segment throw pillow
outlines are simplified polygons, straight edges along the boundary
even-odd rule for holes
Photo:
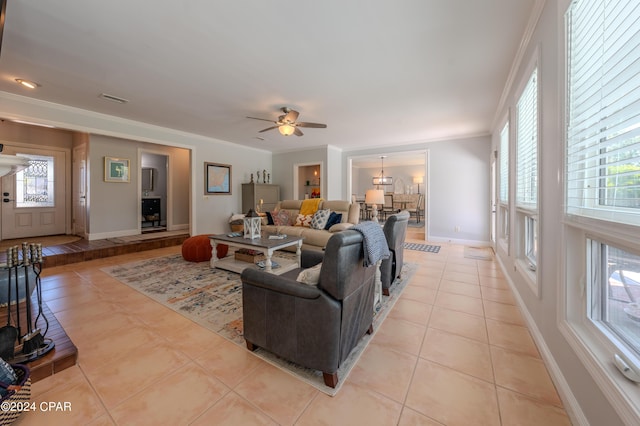
[[[315,286],[319,283],[320,274],[322,263],[320,263],[312,267],[305,269],[301,271],[296,279],[296,281],[309,285]]]
[[[314,215],[306,215],[298,214],[296,220],[295,225],[293,226],[297,226],[310,227],[313,216]]]
[[[331,213],[324,228],[325,230],[329,230],[333,225],[341,222],[342,218],[342,214],[334,212],[331,212]]]
[[[272,214],[271,212],[266,212],[267,221],[267,225],[273,225],[275,224],[273,219]]]
[[[280,226],[288,226],[290,223],[290,216],[288,211],[283,209],[282,209],[277,212],[272,213],[273,221],[274,219],[274,224]]]
[[[311,228],[316,229],[323,230],[328,220],[331,213],[329,209],[323,209],[321,210],[317,210],[314,214],[311,221]]]

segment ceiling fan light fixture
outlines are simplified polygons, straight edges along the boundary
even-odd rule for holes
[[[295,127],[289,124],[286,124],[279,126],[278,129],[281,134],[285,136],[289,136],[293,134],[295,130]]]

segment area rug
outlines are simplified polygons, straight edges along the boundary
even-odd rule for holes
[[[489,261],[493,259],[493,250],[489,247],[478,247],[464,246],[464,257],[472,259],[485,260]]]
[[[185,261],[179,253],[162,257],[104,268],[102,270],[125,284],[189,319],[245,348],[243,336],[242,305],[242,285],[239,274],[216,269],[211,269],[208,262],[193,263]],[[280,358],[261,348],[252,353],[279,368],[310,384],[325,393],[332,396],[336,394],[370,341],[377,331],[415,271],[415,265],[404,263],[402,277],[391,286],[391,296],[383,296],[382,301],[376,308],[373,326],[375,332],[371,335],[365,335],[338,370],[339,382],[335,389],[325,385],[320,371],[305,368]],[[273,257],[276,262],[278,257],[294,257],[291,253],[278,253]]]
[[[434,245],[430,245],[414,243],[409,243],[405,242],[404,244],[404,248],[406,249],[434,253],[438,253],[441,247],[442,246]]]

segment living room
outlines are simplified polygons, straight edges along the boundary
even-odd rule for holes
[[[461,55],[446,55],[419,64],[397,61],[392,47],[423,49],[412,42],[422,39],[421,27],[402,10],[386,10],[393,25],[371,11],[378,30],[367,34],[374,43],[364,45],[356,33],[325,47],[323,58],[339,56],[332,69],[317,61],[312,71],[350,81],[354,88],[342,88],[346,96],[315,103],[328,88],[312,72],[297,80],[304,72],[294,65],[262,80],[261,62],[277,62],[273,57],[301,55],[300,63],[315,59],[304,47],[319,34],[298,38],[305,26],[318,29],[299,15],[294,30],[274,24],[273,32],[252,19],[251,44],[264,36],[269,42],[260,43],[261,52],[255,53],[256,62],[224,70],[222,75],[241,74],[256,97],[247,96],[232,110],[223,102],[195,107],[205,74],[181,87],[195,99],[164,107],[177,115],[164,120],[134,120],[116,104],[89,109],[95,100],[71,104],[55,103],[55,92],[72,91],[69,80],[50,93],[46,79],[40,83],[47,96],[38,99],[13,87],[19,70],[4,71],[0,91],[0,139],[27,144],[41,143],[48,133],[9,121],[15,119],[58,127],[72,133],[64,149],[85,144],[90,170],[87,236],[95,238],[139,232],[141,152],[148,148],[171,155],[172,149],[182,150],[177,173],[188,182],[188,192],[170,191],[172,213],[166,228],[187,229],[191,235],[227,232],[229,215],[241,211],[240,184],[249,182],[256,171],[266,170],[280,189],[282,199],[295,198],[295,167],[301,164],[321,164],[321,193],[324,200],[349,199],[353,193],[351,159],[420,151],[427,158],[424,191],[426,195],[427,242],[494,247],[498,269],[503,273],[544,360],[571,421],[576,424],[633,424],[639,418],[638,391],[614,366],[614,350],[591,351],[599,338],[585,342],[583,333],[593,333],[590,318],[581,323],[584,289],[587,242],[593,240],[619,246],[634,256],[638,256],[638,232],[634,224],[601,228],[588,222],[568,224],[564,196],[564,112],[566,41],[564,37],[566,12],[572,1],[527,1],[527,12],[511,20],[513,2],[490,1],[492,14],[467,3],[441,20],[457,31],[473,27],[478,35],[507,23],[521,30],[512,34],[510,58],[493,87],[467,73],[464,87],[485,89],[484,98],[493,100],[483,120],[484,131],[469,121],[450,121],[433,108],[430,115],[419,111],[422,104],[436,104],[442,113],[456,104],[473,104],[463,93],[450,98],[420,96],[399,104],[397,94],[411,94],[413,88],[398,85],[406,80],[424,85],[423,74],[432,68],[442,68],[450,77],[464,70],[483,76],[497,43],[483,50],[474,47],[475,34],[450,32],[449,37],[470,48]],[[508,156],[501,142],[501,132],[515,136],[515,113],[518,100],[535,69],[539,74],[539,129],[536,209],[516,204],[515,143],[512,138]],[[250,116],[277,120],[280,107],[293,106],[300,110],[302,120],[327,123],[327,129],[305,129],[302,137],[259,132],[268,125],[246,119]],[[226,195],[205,195],[205,162],[231,165],[231,192]],[[104,183],[104,160],[106,156],[131,160],[131,184]],[[321,22],[335,22],[341,34],[353,19],[354,25],[370,15],[349,5],[343,19],[322,8]],[[222,53],[215,59],[204,57],[202,65],[220,69],[220,57],[239,58],[240,47],[221,36],[214,44]],[[416,32],[391,47],[380,28],[399,28],[398,23],[413,22]],[[385,62],[396,63],[393,72],[383,73],[375,55],[356,60],[360,47],[365,52],[383,49]],[[159,70],[166,65],[172,80],[183,70],[158,61],[147,69],[150,79],[165,77]],[[377,105],[380,111],[370,111],[366,120],[360,117],[350,98]],[[8,62],[7,40],[17,41],[19,31],[10,29],[8,20],[0,66]],[[193,115],[207,115],[197,132],[186,131]],[[445,31],[427,10],[421,10],[420,19],[429,20],[429,27]],[[510,158],[507,179],[500,179],[499,158]],[[78,59],[78,74],[102,74]],[[495,194],[503,182],[509,181],[508,200]],[[120,74],[120,66],[110,64],[104,74]],[[297,89],[287,96],[272,94],[288,87]],[[431,259],[420,259],[425,269],[437,267]],[[135,43],[124,50],[142,51],[147,47]],[[211,48],[195,42],[199,56]],[[293,54],[290,49],[279,49],[289,41],[298,49]],[[476,57],[474,64],[459,65],[466,57]],[[381,112],[387,99],[395,111]],[[462,8],[479,18],[459,16]],[[27,133],[38,136],[21,139],[12,136]],[[425,38],[444,43],[437,33]],[[374,82],[356,83],[372,74]],[[166,45],[175,47],[170,37],[163,36]],[[236,10],[225,18],[245,15]],[[181,11],[191,17],[192,10],[186,7]],[[442,123],[449,124],[449,132],[443,132]],[[239,128],[244,136],[231,137]],[[111,17],[105,5],[100,13]],[[359,140],[366,129],[369,139]],[[263,14],[262,6],[251,4]],[[481,29],[473,25],[482,19]]]

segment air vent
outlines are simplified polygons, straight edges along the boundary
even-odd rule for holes
[[[130,102],[128,100],[111,95],[104,93],[103,93],[99,95],[100,98],[105,99],[110,101],[115,102],[122,104]]]

